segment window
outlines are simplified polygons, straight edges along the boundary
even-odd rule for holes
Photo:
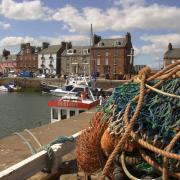
[[[105,56],[108,56],[109,54],[109,52],[107,50],[105,53]]]
[[[106,65],[110,64],[108,62],[108,58],[106,58],[105,61],[105,65]]]
[[[121,42],[117,40],[117,41],[114,42],[114,45],[117,46],[121,46]]]
[[[116,57],[114,60],[114,65],[117,65],[118,59]]]
[[[68,55],[70,55],[74,53],[74,49],[68,49],[67,52]]]
[[[83,53],[84,55],[89,54],[89,49],[83,49]]]
[[[28,47],[26,50],[26,53],[30,53],[30,49]]]
[[[66,66],[66,72],[69,72],[70,68],[69,63],[67,63]]]
[[[100,58],[97,58],[97,65],[100,65]]]

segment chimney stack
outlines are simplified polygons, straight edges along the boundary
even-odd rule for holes
[[[42,49],[48,48],[50,44],[47,42],[43,42],[42,45]]]
[[[173,48],[172,49],[172,44],[170,42],[168,45],[168,51],[172,50]]]

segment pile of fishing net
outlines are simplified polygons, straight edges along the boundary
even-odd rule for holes
[[[106,177],[117,179],[143,179],[143,176],[148,176],[152,179],[166,179],[171,178],[180,179],[180,80],[179,76],[180,68],[180,63],[179,61],[154,75],[150,76],[151,72],[148,68],[143,69],[133,82],[131,82],[121,85],[115,89],[113,93],[102,105],[91,121],[88,128],[82,131],[81,135],[78,137],[76,147],[77,157],[77,161],[81,169],[88,175],[102,171],[102,179]]]

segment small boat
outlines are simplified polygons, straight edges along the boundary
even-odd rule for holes
[[[49,84],[45,82],[41,82],[40,85],[40,89],[41,87],[42,92],[49,93],[50,93],[50,90],[53,90],[58,88],[59,86],[56,84]]]
[[[88,110],[97,106],[98,104],[99,106],[100,101],[99,99],[95,100],[87,98],[82,97],[84,96],[79,97],[75,95],[71,95],[69,94],[67,95],[66,95],[61,98],[54,100],[49,101],[48,104],[48,105],[51,109],[51,123],[53,123],[57,121],[59,121],[63,119],[67,119],[71,117],[72,116],[78,115],[78,114]]]
[[[0,91],[5,92],[9,92],[9,90],[6,86],[2,85],[0,87]]]
[[[6,92],[10,92],[17,91],[21,89],[21,87],[17,86],[16,85],[16,84],[11,82],[11,83],[3,85],[0,86],[0,91]]]
[[[86,85],[66,85],[61,88],[58,88],[54,90],[50,90],[50,92],[52,95],[61,97],[67,95],[65,94],[76,95],[83,91],[84,92],[88,91],[88,86]]]

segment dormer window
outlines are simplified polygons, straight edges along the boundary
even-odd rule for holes
[[[83,54],[85,55],[90,53],[90,49],[83,49]]]
[[[115,41],[114,44],[116,46],[121,46],[121,42],[119,41]]]
[[[71,55],[75,53],[76,51],[73,49],[68,49],[67,52],[68,55]]]
[[[98,47],[102,47],[106,44],[103,42],[99,42],[98,45]]]

